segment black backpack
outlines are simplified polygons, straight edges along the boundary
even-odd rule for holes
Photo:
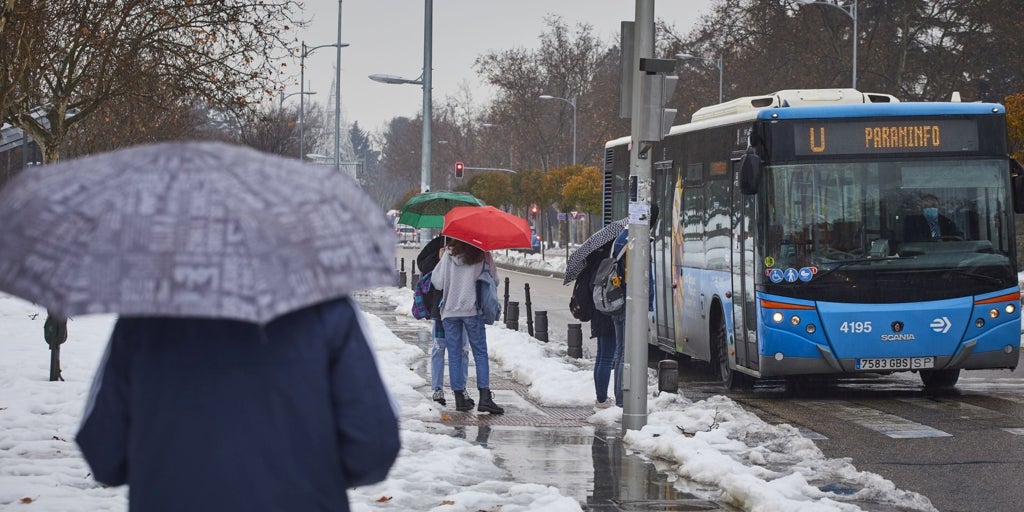
[[[594,309],[594,305],[591,287],[591,280],[592,278],[590,265],[587,265],[579,276],[576,278],[569,305],[570,311],[574,318],[585,322],[592,320]]]

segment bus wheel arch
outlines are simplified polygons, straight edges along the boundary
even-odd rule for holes
[[[943,369],[941,370],[921,370],[919,373],[921,380],[927,390],[948,390],[954,388],[960,376],[960,369]]]
[[[729,336],[726,324],[725,317],[721,302],[716,298],[712,302],[708,318],[709,322],[710,344],[710,363],[712,370],[719,379],[724,387],[728,389],[736,389],[749,388],[753,382],[749,376],[730,367],[729,356]]]

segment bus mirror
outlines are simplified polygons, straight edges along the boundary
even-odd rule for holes
[[[1024,167],[1016,159],[1010,158],[1011,175],[1012,200],[1014,212],[1019,214],[1024,213]]]
[[[746,195],[752,195],[757,193],[759,187],[761,174],[761,164],[759,156],[754,152],[753,148],[748,148],[746,153],[741,157],[740,164],[740,188],[742,193]]]

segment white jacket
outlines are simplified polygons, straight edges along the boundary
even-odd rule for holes
[[[475,282],[483,269],[483,262],[472,264],[465,264],[460,256],[454,256],[446,249],[431,275],[431,282],[434,287],[444,292],[444,299],[441,310],[441,319],[460,317],[476,316],[478,312]]]

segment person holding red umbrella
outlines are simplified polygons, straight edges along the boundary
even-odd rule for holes
[[[475,363],[477,384],[480,395],[477,411],[503,415],[504,409],[493,402],[493,395],[489,388],[489,366],[484,319],[478,303],[476,283],[481,273],[485,271],[485,251],[452,237],[447,243],[439,262],[432,272],[432,285],[445,293],[441,313],[449,361],[449,379],[456,399],[456,410],[464,412],[472,409],[472,403],[466,395],[466,376],[463,372],[462,333],[468,336]],[[488,268],[494,278],[493,268]]]

